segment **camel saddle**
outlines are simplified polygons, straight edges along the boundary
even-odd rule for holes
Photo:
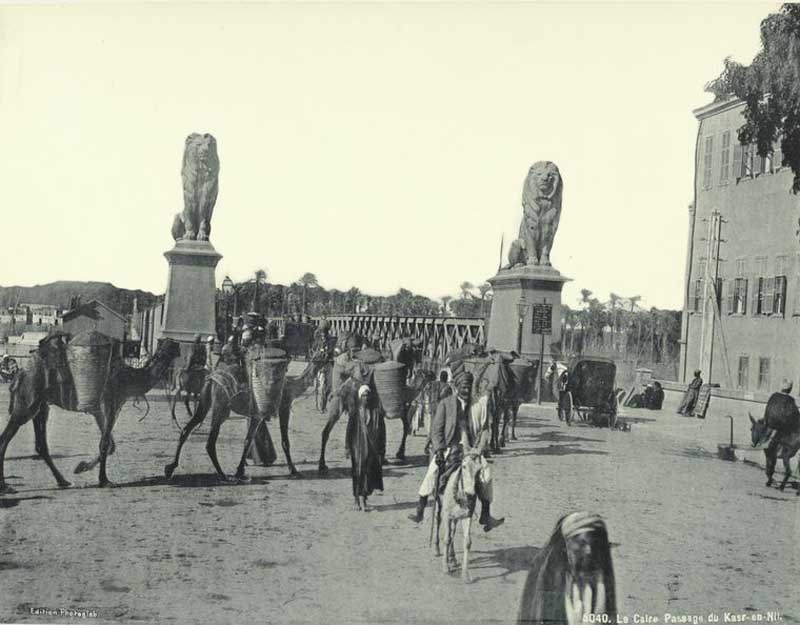
[[[244,367],[237,365],[229,365],[225,364],[216,368],[208,377],[218,385],[227,395],[229,402],[240,395],[249,393],[249,384],[247,375]]]

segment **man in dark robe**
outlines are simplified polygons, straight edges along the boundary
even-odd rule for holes
[[[766,458],[776,458],[782,439],[782,434],[797,431],[800,427],[800,412],[793,397],[790,395],[793,385],[791,381],[783,379],[780,392],[773,393],[768,400],[764,415],[764,421],[767,427],[775,431],[775,435],[772,436],[768,446],[765,450]]]
[[[348,414],[348,421],[346,435],[346,444],[351,460],[352,489],[356,507],[360,510],[367,511],[367,498],[376,490],[383,491],[382,458],[385,430],[383,423],[384,415],[376,395],[368,384],[360,384],[355,394],[350,392],[342,399]],[[354,381],[352,388],[357,386]]]
[[[676,413],[683,416],[693,416],[693,411],[698,399],[700,388],[702,387],[703,383],[700,370],[695,370],[693,379],[689,385],[682,401]]]

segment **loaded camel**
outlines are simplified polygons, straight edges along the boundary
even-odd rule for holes
[[[182,429],[173,462],[165,466],[164,471],[167,478],[171,478],[179,463],[181,449],[191,433],[211,412],[212,419],[211,427],[207,441],[206,450],[219,477],[225,481],[246,482],[245,469],[247,454],[259,426],[265,419],[261,417],[253,417],[254,400],[249,387],[242,391],[241,381],[245,374],[238,364],[220,362],[212,375],[206,378],[200,393],[197,409],[191,419]],[[302,373],[298,377],[286,376],[277,411],[281,434],[281,443],[292,477],[301,477],[291,459],[288,430],[292,404],[298,398],[311,386],[320,367],[324,365],[324,361],[315,354]],[[219,463],[216,450],[216,442],[222,425],[229,417],[231,412],[250,418],[241,459],[234,477],[226,476]]]
[[[404,387],[403,409],[401,417],[403,428],[403,434],[401,442],[395,457],[402,462],[405,458],[406,439],[411,429],[411,414],[410,407],[413,402],[418,399],[421,393],[429,383],[433,381],[434,377],[432,373],[421,369],[416,369],[413,376],[410,386]],[[334,426],[347,411],[346,406],[337,395],[340,391],[341,387],[335,391],[329,405],[328,418],[321,435],[321,448],[318,468],[319,472],[326,472],[328,468],[325,461],[325,451],[330,434]],[[362,366],[354,370],[353,378],[369,385],[370,373],[367,368]]]
[[[50,404],[68,411],[75,411],[75,399],[71,391],[71,381],[63,335],[55,335],[43,339],[24,370],[20,371],[12,386],[9,407],[9,420],[0,437],[0,493],[14,491],[4,481],[4,457],[8,445],[22,425],[33,419],[35,433],[36,451],[48,465],[60,488],[72,486],[56,468],[50,455],[47,442],[46,429]],[[101,431],[99,455],[92,463],[81,463],[78,468],[92,468],[100,463],[99,486],[104,487],[114,485],[107,479],[106,462],[113,445],[112,430],[122,407],[128,399],[142,396],[166,377],[169,367],[180,352],[178,343],[170,339],[164,339],[156,352],[142,368],[129,367],[118,361],[112,361],[98,409],[92,413]]]

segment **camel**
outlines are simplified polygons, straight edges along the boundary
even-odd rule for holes
[[[252,417],[253,398],[249,390],[232,394],[220,380],[230,379],[235,389],[241,376],[241,369],[236,365],[220,362],[214,375],[206,378],[200,393],[197,409],[189,422],[182,429],[173,462],[166,465],[164,469],[165,475],[169,480],[178,466],[181,450],[188,437],[197,426],[204,421],[210,411],[213,418],[206,446],[206,450],[219,477],[225,481],[241,483],[247,481],[245,474],[246,458],[256,432],[264,417]],[[315,355],[300,375],[286,377],[279,405],[277,409],[281,434],[281,443],[291,475],[295,477],[301,477],[291,459],[288,430],[292,404],[299,397],[311,386],[320,367],[325,361]],[[231,477],[225,474],[219,463],[216,451],[216,442],[222,425],[232,412],[250,418],[242,454],[235,476]]]
[[[456,566],[454,539],[458,524],[462,524],[463,541],[462,580],[466,583],[471,582],[468,564],[471,545],[471,524],[477,498],[476,489],[477,476],[481,469],[480,452],[475,449],[467,449],[464,454],[460,466],[449,475],[435,519],[436,525],[435,554],[440,555],[440,536],[442,519],[445,523],[444,540],[445,557],[443,561],[443,571],[449,574]]]
[[[417,368],[412,379],[411,385],[405,387],[404,408],[401,419],[403,426],[403,436],[395,457],[402,462],[405,458],[406,439],[411,429],[411,416],[409,408],[413,401],[417,399],[421,393],[434,378],[433,373]],[[334,397],[329,403],[328,419],[323,429],[321,437],[321,448],[318,468],[319,472],[326,472],[328,468],[325,461],[325,451],[330,434],[335,425],[346,411],[341,401]]]
[[[175,412],[176,407],[182,392],[186,393],[184,397],[184,404],[189,417],[193,417],[193,412],[190,406],[190,401],[194,400],[196,410],[199,397],[206,375],[208,371],[204,369],[191,371],[184,369],[180,369],[175,372],[173,388],[173,396],[170,402],[171,416],[174,422],[177,424],[177,420]]]
[[[12,394],[9,405],[9,420],[4,431],[0,435],[0,493],[14,491],[5,483],[3,469],[5,453],[8,445],[22,425],[33,419],[36,439],[36,451],[48,465],[60,488],[72,486],[56,468],[49,453],[46,434],[46,428],[50,405],[55,405],[65,410],[74,411],[74,401],[69,392],[64,392],[66,385],[64,381],[69,379],[69,369],[66,358],[66,348],[61,334],[43,339],[27,367],[19,375],[12,387]],[[114,486],[107,476],[106,462],[113,445],[112,431],[121,408],[129,398],[142,396],[164,378],[173,361],[181,353],[178,343],[170,339],[164,339],[156,352],[142,368],[133,368],[117,362],[113,363],[100,402],[100,408],[92,413],[101,431],[99,455],[92,463],[78,465],[92,468],[100,463],[99,487]]]

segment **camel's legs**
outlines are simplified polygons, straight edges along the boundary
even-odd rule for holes
[[[516,404],[512,412],[511,429],[511,440],[517,440],[515,433],[516,424],[518,413],[519,408],[519,404]]]
[[[112,402],[108,402],[105,412],[106,412],[105,426],[101,435],[100,448],[100,457],[99,486],[102,487],[114,485],[107,478],[106,468],[107,460],[112,441],[112,431],[119,413],[121,406],[112,404]]]
[[[281,438],[281,445],[286,458],[290,473],[294,477],[301,477],[293,463],[291,458],[289,434],[288,430],[291,413],[291,408],[294,398],[290,396],[282,398],[279,408],[279,422]],[[323,455],[324,453],[324,445],[323,447]]]
[[[241,457],[240,462],[237,468],[236,479],[241,480],[245,480],[245,470],[247,454],[253,442],[254,438],[259,426],[263,419],[259,417],[250,417],[248,421],[248,428]],[[215,462],[215,466],[220,474],[223,475],[219,467],[218,463]]]
[[[471,582],[471,578],[468,565],[469,559],[469,554],[471,546],[471,529],[472,517],[468,516],[462,520],[463,542],[462,580],[466,583]]]
[[[36,451],[49,467],[60,488],[65,488],[71,486],[71,483],[64,478],[55,465],[50,454],[47,441],[46,427],[49,414],[49,406],[45,402],[35,416],[33,421],[35,434],[35,443]]]
[[[7,485],[4,480],[4,459],[7,446],[14,437],[21,426],[27,421],[27,417],[19,417],[12,413],[6,426],[0,436],[0,493],[12,493],[17,492],[13,488]]]
[[[182,447],[191,433],[205,418],[208,411],[208,405],[211,401],[211,392],[204,389],[204,394],[196,412],[189,422],[184,427],[181,432],[178,444],[173,462],[165,466],[165,476],[170,479],[178,465]]]
[[[434,496],[436,499],[435,506],[436,504],[435,526],[434,547],[434,552],[437,557],[441,556],[440,543],[440,539],[442,515],[441,510],[442,500],[438,493],[438,478],[434,491]]]
[[[395,457],[400,461],[404,461],[405,459],[406,440],[411,427],[411,416],[410,405],[407,404],[404,408],[402,420],[401,418],[403,429],[403,434],[401,442]],[[383,426],[383,440],[385,446],[385,423]]]
[[[218,475],[224,479],[228,478],[221,468],[217,457],[216,444],[221,426],[229,416],[230,412],[230,408],[228,406],[217,408],[216,405],[212,415],[212,421],[206,445],[206,450]],[[244,456],[236,477],[244,477],[244,467],[243,469]],[[248,443],[252,441],[251,432],[254,419],[251,420],[247,439]],[[246,443],[245,450],[249,448]]]
[[[318,468],[320,472],[326,471],[327,467],[325,461],[325,449],[331,432],[335,424],[337,423],[341,416],[341,406],[338,398],[332,397],[329,406],[328,419],[323,429],[321,437],[321,448]]]
[[[77,474],[94,469],[100,463],[100,454],[98,454],[93,460],[88,462],[84,461],[80,461],[76,466],[73,472]],[[105,420],[102,410],[98,410],[92,413],[102,437]],[[108,452],[108,455],[112,455],[115,450],[115,442],[112,436],[109,433],[110,439],[110,444]]]

